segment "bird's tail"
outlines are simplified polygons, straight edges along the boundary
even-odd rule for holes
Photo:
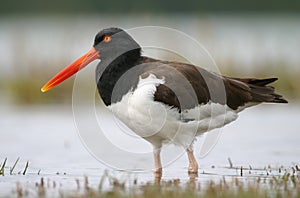
[[[260,102],[279,103],[287,103],[289,102],[280,95],[276,93],[275,92],[275,88],[271,86],[269,86],[267,85],[279,79],[277,78],[257,79],[251,78],[244,78],[242,79],[235,79],[245,83],[249,86],[250,90],[249,91],[252,97],[252,102]]]

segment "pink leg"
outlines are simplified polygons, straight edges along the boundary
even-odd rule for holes
[[[187,149],[187,153],[189,161],[189,165],[188,172],[191,173],[198,173],[198,164],[195,158],[192,150]]]
[[[161,176],[162,172],[162,166],[160,156],[160,151],[162,150],[158,149],[154,149],[154,173],[156,174],[160,174]]]

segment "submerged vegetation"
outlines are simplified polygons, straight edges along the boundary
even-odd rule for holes
[[[40,175],[40,169],[38,173],[30,173],[21,183],[17,179],[22,175],[21,171],[16,175],[16,186],[8,197],[14,196],[21,197],[45,197],[90,198],[112,198],[125,197],[146,198],[163,197],[161,198],[178,197],[187,197],[191,198],[195,197],[208,198],[240,198],[244,197],[267,198],[283,198],[287,197],[296,198],[300,198],[300,170],[298,165],[286,168],[282,166],[276,168],[269,165],[264,168],[252,168],[252,165],[247,168],[233,166],[229,157],[229,166],[224,168],[230,170],[237,170],[236,175],[215,175],[206,179],[204,171],[200,175],[190,174],[188,179],[163,179],[155,177],[152,181],[139,180],[137,176],[125,179],[110,173],[106,170],[101,176],[89,178],[87,175],[79,179],[73,175],[64,173],[62,179],[71,179],[64,186],[58,176],[50,178],[51,174]],[[10,170],[11,174],[19,160],[18,158]],[[3,172],[7,159],[2,162],[1,171]],[[23,173],[24,175],[28,167],[28,160]],[[35,183],[28,180],[35,180],[39,178]],[[13,177],[8,174],[7,177]],[[30,183],[35,185],[28,185]]]
[[[6,168],[7,162],[7,158],[5,158],[1,166],[1,163],[0,166],[0,175],[5,176],[5,170],[7,167]],[[10,167],[9,172],[10,175],[13,175],[14,173],[14,169],[15,171],[16,166],[18,163],[20,159],[19,156],[14,163],[12,167]],[[21,171],[18,172],[19,176],[22,172],[22,175],[25,175],[29,166],[29,161],[27,161],[24,168],[23,172]]]
[[[12,175],[15,168],[20,158],[18,157],[14,164],[10,170],[10,175]],[[28,161],[27,163],[27,168],[28,166]]]
[[[7,159],[6,157],[0,169],[0,175],[4,176],[4,170],[7,160]]]
[[[164,180],[156,182],[148,182],[144,183],[137,180],[123,182],[109,175],[106,171],[103,175],[97,187],[93,187],[89,186],[89,179],[86,175],[81,182],[77,179],[73,182],[76,183],[76,188],[68,192],[64,192],[60,188],[60,197],[81,198],[88,197],[93,198],[108,197],[112,198],[123,197],[148,198],[161,197],[165,198],[170,197],[196,197],[211,198],[216,197],[225,198],[252,197],[259,198],[274,197],[278,198],[285,197],[293,197],[298,198],[300,197],[299,172],[296,168],[292,168],[293,172],[286,171],[282,174],[274,176],[266,176],[244,177],[235,176],[227,177],[223,176],[218,179],[210,180],[203,183],[200,176],[198,182],[196,178],[181,182],[181,179]],[[47,192],[57,188],[55,180],[52,185],[49,185],[49,181],[46,183],[42,177],[39,182],[35,184],[35,193],[40,197],[47,197]],[[15,191],[19,197],[23,197],[23,195],[28,193],[19,182]],[[108,187],[104,188],[103,184],[106,179],[110,183]]]
[[[146,198],[163,197],[161,198],[178,197],[187,197],[192,198],[196,197],[205,198],[240,198],[244,197],[267,198],[283,198],[287,197],[296,198],[300,198],[300,167],[296,164],[289,167],[277,166],[272,167],[269,165],[262,168],[254,168],[250,166],[246,168],[241,166],[234,166],[231,159],[228,157],[228,166],[216,168],[214,165],[211,170],[219,170],[216,172],[225,172],[221,174],[215,174],[207,173],[203,170],[199,175],[195,174],[189,174],[189,177],[181,179],[177,178],[172,179],[168,178],[154,177],[153,180],[149,179],[145,180],[142,177],[135,174],[117,171],[111,171],[105,170],[102,176],[81,176],[64,173],[65,174],[52,173],[40,174],[40,171],[27,173],[29,162],[27,161],[25,167],[19,166],[20,172],[13,174],[21,158],[17,158],[10,168],[8,164],[10,164],[9,160],[5,158],[0,165],[1,182],[6,182],[5,178],[13,181],[17,186],[12,188],[11,194],[5,195],[0,192],[0,196],[11,197],[44,197],[42,198],[51,197],[81,198],[89,197],[90,198],[114,198],[125,197]],[[224,173],[229,169],[233,174]],[[7,169],[10,174],[5,174]]]

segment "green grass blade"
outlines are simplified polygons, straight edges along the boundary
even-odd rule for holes
[[[0,171],[0,175],[4,176],[4,170],[7,160],[7,158],[5,158],[4,163],[3,163],[1,168]]]
[[[25,175],[28,167],[29,165],[29,163],[28,160],[25,166],[25,168],[23,172],[23,175]]]
[[[14,174],[13,173],[13,169],[14,170],[20,158],[18,157],[13,166],[10,170],[10,175]]]

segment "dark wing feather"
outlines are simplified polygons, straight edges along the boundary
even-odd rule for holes
[[[157,101],[162,102],[176,108],[180,109],[188,109],[192,108],[196,106],[200,103],[207,103],[210,99],[209,92],[205,82],[196,67],[191,65],[173,62],[161,61],[156,60],[148,58],[144,58],[143,62],[144,64],[143,69],[143,73],[142,77],[146,77],[151,74],[153,74],[157,77],[165,80],[165,83],[158,86],[156,91],[154,95],[154,100]]]
[[[274,88],[266,85],[277,80],[276,78],[262,79],[258,79],[248,78],[242,79],[225,77],[198,67],[189,64],[165,61],[161,61],[145,57],[143,57],[141,61],[143,65],[141,73],[143,78],[147,77],[148,75],[153,74],[157,77],[165,80],[165,83],[158,86],[153,98],[156,101],[162,102],[172,107],[178,108],[179,110],[190,109],[200,104],[205,104],[210,101],[221,104],[227,104],[230,108],[235,109],[249,102],[253,102],[257,103],[264,102],[276,102],[283,103],[288,102],[275,92],[274,94]]]
[[[244,82],[245,83],[254,85],[263,86],[267,85],[278,80],[278,78],[271,78],[263,79],[247,78],[231,78],[233,79]]]
[[[250,78],[246,78],[242,79],[238,78],[234,78],[234,79],[245,83],[249,86],[250,90],[249,91],[252,97],[251,101],[258,102],[263,102],[282,103],[288,103],[288,101],[286,100],[280,95],[276,93],[275,92],[275,88],[271,86],[266,86],[269,84],[279,79],[277,78],[258,79]]]

